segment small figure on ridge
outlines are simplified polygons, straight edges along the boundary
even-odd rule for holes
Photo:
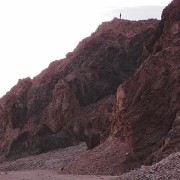
[[[120,14],[120,20],[121,18],[121,12]]]

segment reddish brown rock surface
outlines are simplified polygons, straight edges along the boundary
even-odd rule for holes
[[[155,33],[146,43],[146,48],[144,48],[143,57],[140,56],[139,67],[133,76],[119,87],[117,91],[116,103],[111,120],[111,132],[108,140],[94,149],[82,155],[71,164],[65,168],[64,173],[72,173],[76,174],[80,173],[85,174],[109,174],[113,175],[122,173],[133,169],[139,167],[143,164],[150,165],[159,161],[172,153],[180,150],[180,100],[179,96],[180,92],[180,40],[180,0],[175,0],[163,10],[161,22],[159,24]]]
[[[100,143],[100,136],[102,129],[104,133],[102,137],[103,141],[109,136],[110,128],[106,125],[111,117],[112,109],[115,103],[115,94],[118,86],[132,76],[136,68],[137,60],[141,55],[143,50],[143,44],[154,32],[158,21],[152,19],[145,21],[137,21],[120,20],[116,18],[111,21],[103,23],[98,28],[91,36],[81,41],[72,53],[68,53],[66,58],[52,62],[47,69],[43,70],[40,74],[33,79],[27,78],[19,81],[17,85],[12,88],[5,96],[0,99],[0,151],[1,161],[8,159],[12,160],[22,156],[26,156],[32,154],[37,154],[60,147],[65,147],[74,145],[81,141],[87,141],[88,148],[92,148],[96,146]]]

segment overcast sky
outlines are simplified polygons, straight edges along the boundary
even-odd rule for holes
[[[141,19],[156,18],[160,19],[161,13],[164,7],[169,4],[172,0],[153,0],[149,1],[143,0],[69,0],[0,0],[0,82],[1,86],[0,91],[0,97],[10,90],[10,88],[16,84],[18,80],[27,77],[33,77],[38,74],[51,63],[50,62],[64,58],[66,54],[75,48],[79,41],[88,36],[95,31],[98,25],[102,22],[111,20],[115,17],[119,17],[119,13],[121,12],[124,19],[136,20]]]

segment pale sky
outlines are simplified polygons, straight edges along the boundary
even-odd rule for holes
[[[29,77],[33,78],[49,65],[50,62],[64,58],[67,53],[72,51],[82,39],[90,35],[102,22],[111,20],[115,17],[119,17],[120,10],[122,13],[123,11],[122,18],[133,20],[144,19],[151,18],[151,17],[160,19],[160,16],[163,8],[171,2],[171,0],[153,0],[149,1],[145,0],[0,0],[0,82],[1,86],[0,91],[0,97],[8,91],[17,83],[18,79]],[[149,7],[142,8],[137,6],[160,6],[153,9]],[[145,9],[140,12],[136,8]]]

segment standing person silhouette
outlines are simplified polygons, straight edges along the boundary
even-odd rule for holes
[[[120,20],[121,18],[121,12],[120,14]]]

